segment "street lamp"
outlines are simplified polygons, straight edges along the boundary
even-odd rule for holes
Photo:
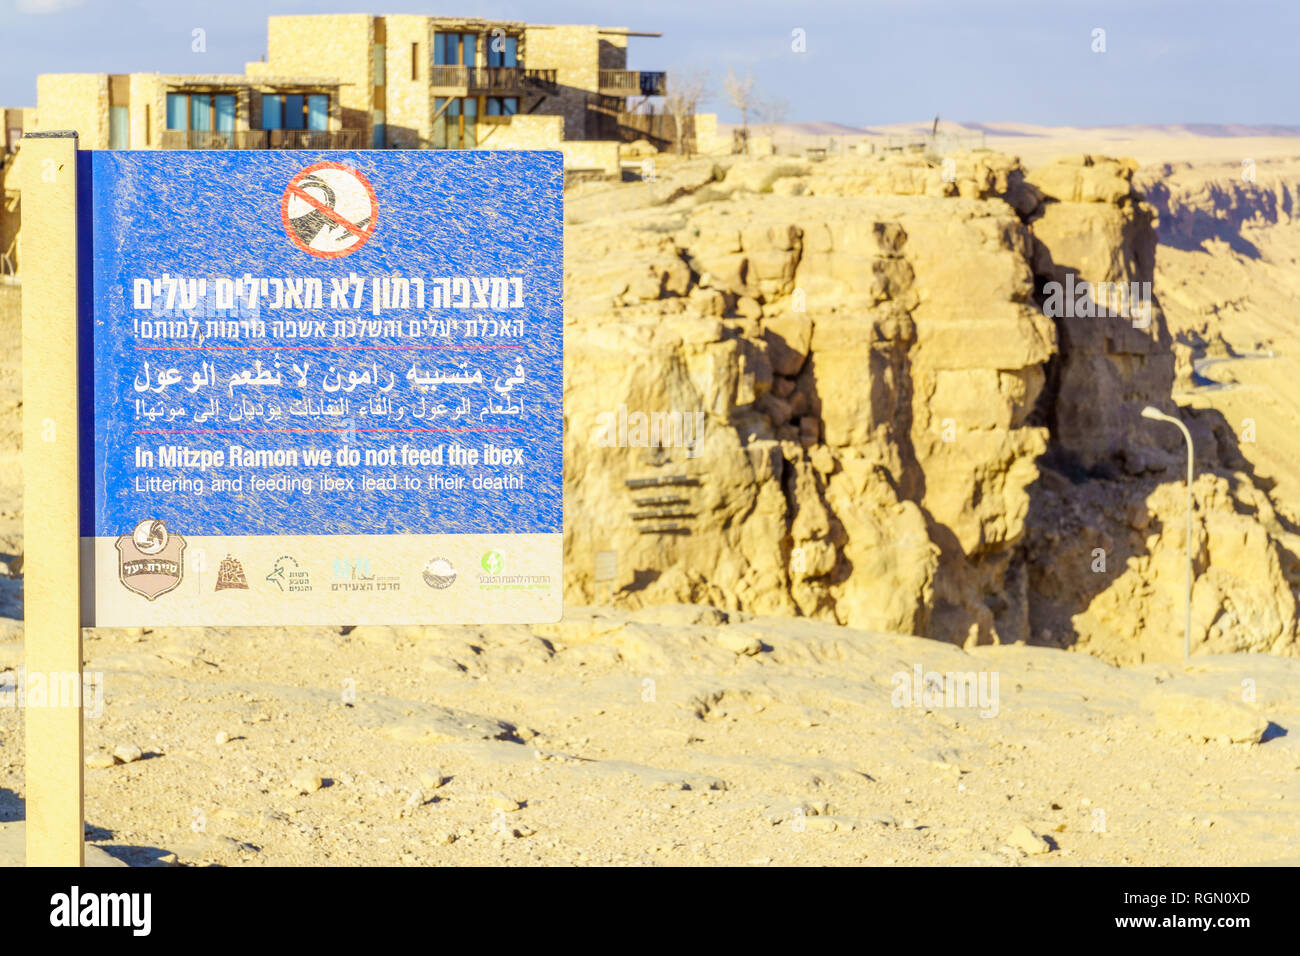
[[[1191,635],[1191,602],[1193,578],[1192,562],[1193,465],[1194,457],[1193,442],[1189,431],[1181,420],[1163,413],[1149,404],[1141,410],[1142,417],[1174,424],[1180,429],[1186,441],[1188,451],[1187,472],[1187,539],[1186,544],[1187,562],[1185,616],[1185,662],[1190,661]]]

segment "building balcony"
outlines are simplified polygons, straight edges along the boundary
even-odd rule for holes
[[[480,68],[464,66],[432,66],[430,77],[430,85],[436,92],[448,95],[469,95],[479,93],[516,93],[521,89],[523,71],[514,67],[494,67]]]
[[[166,130],[162,132],[160,146],[165,149],[251,149],[266,148],[266,132],[261,130],[216,131],[182,130]]]
[[[263,131],[267,137],[266,148],[275,149],[367,149],[371,146],[365,130],[348,129],[346,130],[271,130]]]
[[[165,149],[356,149],[367,148],[365,130],[261,130],[205,131],[167,130],[162,133],[160,146]]]
[[[666,73],[661,71],[600,70],[598,78],[599,91],[601,95],[625,97],[636,96],[663,96],[666,91]]]
[[[554,92],[557,88],[557,69],[525,69],[524,74],[524,86],[532,90]]]
[[[432,66],[430,76],[430,85],[436,95],[445,96],[463,96],[481,94],[504,95],[518,95],[527,90],[538,89],[554,89],[556,82],[556,70],[526,69],[515,67]]]

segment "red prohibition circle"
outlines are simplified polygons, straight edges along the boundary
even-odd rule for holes
[[[378,225],[378,202],[374,188],[366,176],[353,166],[335,161],[321,161],[299,171],[290,181],[283,194],[280,208],[282,224],[289,239],[295,247],[315,257],[328,258],[337,258],[349,255],[362,248],[373,234]],[[303,178],[321,169],[332,169],[344,172],[354,177],[366,189],[370,202],[370,223],[363,230],[305,194],[297,185]],[[324,215],[356,236],[358,240],[348,248],[334,251],[328,251],[313,249],[301,240],[290,225],[288,210],[291,196],[296,196],[314,207]]]

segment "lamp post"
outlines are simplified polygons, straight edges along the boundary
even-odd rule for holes
[[[1177,426],[1185,438],[1188,452],[1187,469],[1187,523],[1186,556],[1187,563],[1185,613],[1185,643],[1184,654],[1185,662],[1190,662],[1191,636],[1191,600],[1193,579],[1192,564],[1193,463],[1194,459],[1193,442],[1189,431],[1181,420],[1163,413],[1154,407],[1149,405],[1142,409],[1141,414],[1144,418],[1167,422]]]

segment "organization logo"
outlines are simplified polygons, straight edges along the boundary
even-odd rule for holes
[[[423,567],[422,576],[426,584],[433,588],[441,590],[448,588],[455,582],[457,575],[454,565],[445,558],[437,557],[429,560]]]
[[[215,587],[216,591],[233,589],[248,590],[249,586],[241,563],[228,553],[219,566],[217,581]]]
[[[478,587],[483,590],[547,590],[553,585],[551,575],[520,574],[505,574],[506,560],[502,552],[495,550],[488,550],[481,555],[480,566],[483,572],[477,575]]]
[[[378,201],[372,185],[360,171],[344,163],[324,161],[307,166],[290,180],[281,200],[281,218],[288,238],[295,247],[313,256],[324,258],[336,258],[348,255],[360,249],[374,233],[378,217]]]
[[[366,556],[337,558],[333,559],[333,580],[330,585],[330,591],[400,591],[400,579],[393,575],[378,575],[372,571],[371,560]]]
[[[146,519],[138,523],[130,535],[121,535],[115,543],[119,555],[119,579],[127,589],[152,601],[176,588],[181,582],[183,574],[183,553],[187,543],[182,536],[169,532],[162,520]]]
[[[312,590],[308,572],[301,568],[296,558],[290,555],[282,555],[276,561],[271,572],[266,577],[267,581],[277,585],[281,592],[307,592]]]

